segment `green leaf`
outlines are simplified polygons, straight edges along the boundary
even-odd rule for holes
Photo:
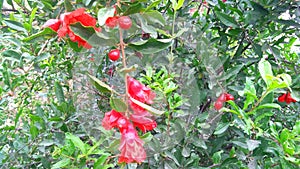
[[[165,112],[163,111],[161,111],[154,108],[150,106],[139,101],[134,99],[135,98],[130,97],[130,100],[134,103],[145,109],[151,113],[155,115],[161,115]]]
[[[172,39],[157,39],[151,38],[146,41],[141,41],[128,44],[128,48],[129,47],[135,50],[143,53],[144,54],[151,54],[159,52],[169,47],[172,43]]]
[[[5,20],[2,22],[12,29],[19,31],[27,32],[26,31],[26,30],[20,22],[8,20]]]
[[[65,102],[65,101],[64,93],[62,87],[59,82],[56,81],[54,85],[55,89],[54,87],[55,91],[55,94],[57,99],[59,103]]]
[[[212,157],[214,165],[215,164],[217,164],[221,162],[221,157],[222,159],[221,155],[223,152],[223,150],[220,151],[216,152],[215,152]]]
[[[183,146],[182,153],[181,151],[182,156],[186,158],[190,156],[191,152],[189,148],[186,146],[184,148]]]
[[[123,15],[125,16],[128,15],[141,12],[141,11],[143,7],[141,3],[140,2],[136,2],[134,3],[129,6],[129,8],[127,8]]]
[[[71,162],[72,161],[68,158],[64,158],[60,161],[59,161],[52,166],[51,169],[58,169],[66,166],[70,164]]]
[[[235,19],[231,17],[224,13],[217,11],[215,12],[217,17],[219,18],[221,22],[227,26],[234,28],[238,28],[239,27],[238,24]]]
[[[288,140],[290,136],[290,131],[287,129],[285,128],[281,131],[280,136],[280,142],[281,144]]]
[[[113,92],[119,95],[121,94],[118,93],[109,86],[103,82],[101,81],[97,78],[91,75],[87,75],[91,78],[91,80],[99,85],[105,89],[111,92]]]
[[[282,107],[278,104],[274,103],[267,103],[262,105],[261,105],[256,108],[255,110],[263,109],[268,108],[282,109],[280,108]]]
[[[106,34],[108,33],[104,31],[106,30],[102,30],[102,32],[96,32],[94,28],[92,27],[86,27],[77,22],[77,23],[70,25],[71,30],[75,33],[74,34],[80,37],[89,43],[90,45],[95,46],[114,46],[117,42],[117,40],[109,35]]]
[[[32,11],[29,18],[29,23],[31,27],[32,25],[32,23],[34,19],[36,13],[38,9],[36,6]]]
[[[236,66],[235,66],[231,68],[224,73],[220,79],[220,81],[224,80],[228,80],[233,77],[237,76],[237,75],[244,66],[245,65],[241,64]]]
[[[143,135],[139,137],[142,139],[145,143],[146,141],[146,143],[151,141],[153,137],[153,135],[149,132],[148,132]]]
[[[73,11],[73,7],[71,2],[70,1],[72,0],[64,0],[64,5],[66,9],[67,12],[69,12]]]
[[[272,68],[270,63],[264,59],[262,59],[259,63],[258,68],[261,75],[261,76],[267,85],[267,87],[269,87],[271,83],[271,81],[266,77],[269,76],[273,76]]]
[[[158,0],[153,2],[149,5],[148,6],[145,10],[146,13],[148,11],[155,7],[161,3],[161,0]]]
[[[267,75],[266,78],[270,83],[269,88],[269,90],[273,90],[276,89],[289,87],[292,83],[292,79],[291,79],[290,75],[286,74],[282,74],[278,75],[276,77]]]
[[[257,96],[256,95],[256,91],[255,87],[253,83],[250,79],[251,78],[246,77],[246,84],[242,95],[246,96],[246,100],[244,101],[244,105],[243,110],[246,110],[250,104],[252,104],[256,101],[254,100],[258,100]]]
[[[35,139],[38,135],[39,132],[38,129],[34,124],[35,123],[31,123],[30,126],[30,132],[32,139]]]
[[[110,155],[111,154],[105,154],[103,155],[96,161],[94,165],[94,169],[101,169],[114,168],[114,165],[113,164],[109,164],[105,165],[105,162]]]
[[[227,123],[219,123],[216,129],[215,130],[214,134],[217,135],[223,134],[228,128],[230,124],[229,122]]]
[[[278,19],[274,21],[288,26],[291,26],[300,28],[300,24],[296,22],[293,20],[288,20]]]
[[[248,140],[247,139],[246,143],[249,151],[252,151],[258,147],[259,147],[259,146],[261,143],[261,141],[257,140],[250,140],[252,139]]]
[[[50,28],[46,27],[46,28],[39,32],[23,39],[22,41],[27,42],[33,42],[33,40],[36,40],[38,38],[48,36],[52,36],[58,34]]]
[[[176,11],[182,7],[184,2],[184,0],[178,0],[178,3],[177,0],[171,0],[172,4],[172,8]]]
[[[106,7],[108,8],[103,8],[99,9],[98,13],[97,17],[98,15],[98,22],[100,26],[103,26],[105,23],[108,17],[113,17],[114,15],[115,9],[112,7]]]
[[[2,52],[2,56],[10,58],[14,58],[10,60],[20,61],[21,59],[21,54],[18,52],[14,50],[8,49],[9,50],[4,50],[6,51]]]
[[[86,152],[85,145],[80,138],[70,133],[66,133],[66,139],[67,139],[71,140],[74,145],[75,146],[80,149],[83,154],[87,153]]]
[[[124,102],[122,99],[116,98],[111,97],[110,100],[110,104],[111,108],[117,111],[118,112],[125,112],[127,109],[127,104],[125,103]]]
[[[164,26],[166,21],[165,20],[161,13],[155,10],[151,11],[148,11],[141,14],[142,18],[143,16],[147,22],[151,24],[156,23],[162,25],[160,26]]]

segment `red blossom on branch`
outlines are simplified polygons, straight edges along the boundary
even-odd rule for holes
[[[71,30],[70,25],[78,22],[84,26],[93,27],[97,32],[101,31],[101,28],[97,28],[96,26],[97,20],[93,17],[90,14],[86,13],[84,8],[80,8],[72,12],[65,13],[61,15],[60,14],[60,19],[51,19],[46,22],[42,27],[48,27],[57,32],[59,37],[61,38],[66,36],[67,34],[72,42],[77,42],[79,47],[82,46],[88,49],[92,48],[92,46],[87,42],[80,37],[78,36]]]
[[[126,163],[135,163],[133,162],[139,163],[143,162],[146,158],[146,153],[143,146],[144,143],[139,137],[136,130],[134,128],[130,122],[126,131],[125,129],[121,137],[121,141],[119,149],[121,153],[119,157],[119,158],[118,162],[121,163],[125,162]]]
[[[293,98],[291,97],[291,93],[290,92],[286,92],[288,93],[285,93],[279,96],[278,99],[279,102],[287,102],[285,103],[290,104],[292,102],[298,102]]]
[[[156,122],[151,114],[143,108],[129,100],[129,104],[133,112],[126,116],[125,117],[125,113],[112,110],[106,113],[102,121],[102,126],[107,130],[114,128],[118,128],[121,134],[121,141],[119,149],[120,150],[119,163],[125,162],[126,163],[140,163],[146,159],[146,153],[143,147],[143,141],[139,137],[137,133],[136,127],[144,132],[152,130],[157,126]],[[151,89],[147,87],[135,79],[128,76],[127,80],[128,84],[128,92],[131,97],[143,103],[152,104],[155,97],[155,93],[151,91]]]

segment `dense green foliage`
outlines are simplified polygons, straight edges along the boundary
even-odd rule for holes
[[[132,28],[124,32],[124,41],[127,45],[125,49],[129,70],[122,70],[122,61],[111,62],[106,54],[119,43],[119,30],[105,27],[103,17],[116,2],[97,0],[7,0],[0,2],[1,15],[0,50],[0,168],[156,168],[279,168],[300,168],[300,52],[299,48],[300,26],[300,2],[291,0],[212,0],[205,2],[200,1],[151,0],[121,1],[122,7],[117,9],[120,13],[130,16],[133,22]],[[164,111],[156,120],[159,125],[153,131],[144,133],[139,132],[147,150],[147,160],[140,164],[117,164],[118,147],[120,135],[116,132],[104,130],[101,124],[104,113],[116,106],[117,99],[112,100],[103,82],[111,86],[116,92],[124,93],[123,71],[125,71],[151,88],[157,95],[153,108]],[[74,33],[94,46],[90,50],[79,48],[77,44],[65,38],[60,39],[50,28],[40,28],[48,19],[57,18],[62,14],[83,7],[96,18],[103,30],[99,34],[89,27],[85,27],[78,23],[71,26]],[[236,100],[224,103],[224,107],[217,112],[214,108],[214,103],[223,91],[232,94]],[[288,90],[298,102],[289,104],[278,102],[277,98]],[[102,81],[90,80],[89,75]]]

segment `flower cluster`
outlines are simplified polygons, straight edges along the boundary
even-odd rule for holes
[[[292,102],[297,102],[293,97],[292,99],[290,92],[286,92],[288,93],[285,93],[279,96],[278,99],[279,102],[287,102],[285,103],[290,104]]]
[[[154,129],[157,125],[156,121],[155,121],[150,113],[143,108],[129,100],[129,104],[131,108],[132,112],[127,116],[123,113],[112,110],[109,112],[105,113],[105,116],[102,122],[102,126],[107,130],[114,128],[118,128],[121,134],[121,142],[119,147],[120,153],[119,159],[119,163],[125,162],[126,163],[131,163],[135,162],[140,163],[146,159],[146,153],[143,147],[144,142],[139,138],[136,128],[138,128],[144,132]],[[155,97],[155,93],[151,91],[151,89],[147,87],[138,81],[133,78],[129,76],[127,77],[128,91],[129,97],[133,98],[143,103],[152,104]]]
[[[97,20],[93,17],[87,13],[86,13],[84,8],[80,8],[72,12],[65,13],[61,15],[60,14],[60,19],[51,19],[49,20],[42,26],[43,28],[48,27],[57,32],[59,37],[61,38],[67,35],[68,35],[71,41],[76,42],[77,42],[79,47],[82,46],[88,49],[92,48],[92,46],[87,42],[80,37],[78,36],[71,30],[70,25],[78,22],[84,26],[88,26],[93,27],[97,32],[101,31],[101,28],[97,28],[96,26]]]

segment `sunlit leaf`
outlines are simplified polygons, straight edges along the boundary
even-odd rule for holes
[[[135,98],[130,97],[130,100],[134,103],[145,109],[151,113],[155,115],[161,115],[165,112],[163,111],[161,111],[154,108],[150,106],[139,101],[134,99]]]

